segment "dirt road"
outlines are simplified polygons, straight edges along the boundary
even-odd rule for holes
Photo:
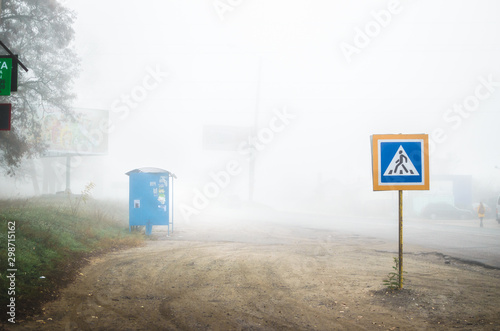
[[[59,300],[46,305],[42,315],[34,317],[34,321],[20,321],[15,329],[68,330],[273,330],[282,329],[305,330],[400,330],[465,329],[498,330],[500,326],[500,270],[469,265],[418,247],[405,247],[406,288],[398,293],[387,292],[382,281],[392,269],[397,243],[370,238],[350,237],[331,231],[286,227],[282,224],[257,223],[241,221],[217,225],[213,222],[178,225],[172,236],[166,238],[166,232],[156,232],[153,238],[143,247],[108,254],[95,259],[83,269],[75,282],[62,291]]]

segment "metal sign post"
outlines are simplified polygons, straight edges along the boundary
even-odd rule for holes
[[[430,183],[429,176],[429,167],[428,134],[388,134],[386,135],[371,135],[372,151],[372,164],[373,186],[374,191],[382,191],[395,190],[399,191],[399,215],[398,219],[399,235],[399,258],[398,262],[399,272],[399,288],[403,289],[403,190],[429,190]]]
[[[399,251],[399,265],[398,263],[399,269],[399,288],[402,289],[403,287],[403,191],[399,189]]]

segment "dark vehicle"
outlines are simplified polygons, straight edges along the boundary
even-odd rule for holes
[[[460,209],[448,203],[430,203],[422,210],[421,215],[426,218],[435,219],[469,219],[473,218],[473,214],[470,210]]]

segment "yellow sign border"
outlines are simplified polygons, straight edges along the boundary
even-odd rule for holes
[[[372,152],[372,167],[373,189],[375,191],[402,190],[429,190],[430,186],[429,165],[429,145],[428,134],[375,134],[371,136]],[[381,175],[381,171],[379,168],[379,157],[380,157],[378,145],[379,140],[416,140],[414,139],[423,140],[423,184],[412,184],[404,183],[400,185],[396,184],[390,185],[379,185],[379,179]]]

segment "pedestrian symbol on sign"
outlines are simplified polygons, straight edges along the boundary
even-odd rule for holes
[[[418,172],[402,146],[400,146],[389,165],[382,176],[419,176]]]
[[[373,186],[375,191],[388,190],[429,190],[429,171],[428,148],[428,135],[424,134],[388,134],[386,135],[375,135],[371,136],[372,144],[372,162]]]

